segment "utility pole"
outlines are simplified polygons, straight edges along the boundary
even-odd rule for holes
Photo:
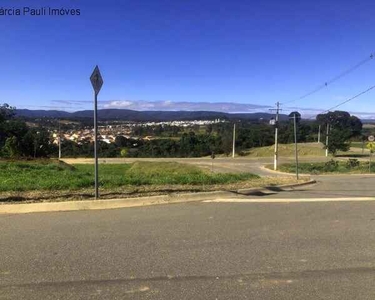
[[[59,147],[59,152],[58,156],[60,161],[61,157],[61,131],[60,120],[58,121],[59,123],[59,131],[58,135],[59,135],[58,139]]]
[[[319,125],[318,138],[318,145],[320,142],[321,128],[321,125]]]
[[[331,124],[327,123],[326,139],[326,151],[325,156],[328,157],[328,151],[329,135],[330,125]]]
[[[235,156],[235,148],[236,132],[236,125],[234,122],[233,133],[233,149],[232,158],[236,157]]]
[[[278,101],[276,104],[276,109],[271,109],[271,111],[275,111],[276,112],[275,121],[275,140],[274,157],[274,170],[277,170],[278,162],[278,124],[280,107],[280,103]]]

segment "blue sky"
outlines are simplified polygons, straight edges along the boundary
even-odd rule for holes
[[[147,0],[137,1],[81,1],[3,0],[0,4],[0,8],[46,7],[74,9],[80,9],[80,16],[0,16],[0,103],[7,102],[20,108],[77,110],[92,109],[93,93],[89,78],[95,65],[99,65],[105,82],[99,97],[99,107],[112,107],[142,109],[178,109],[178,102],[185,102],[181,107],[196,109],[200,102],[211,102],[213,111],[225,106],[216,103],[239,103],[238,111],[265,111],[277,101],[284,102],[294,100],[375,52],[375,4],[371,1],[222,1],[218,0],[182,1]],[[362,91],[375,84],[375,58],[353,72],[314,95],[287,105],[286,110],[290,107],[307,108],[306,113],[326,109]],[[364,114],[375,114],[375,89],[365,95],[341,107],[341,109]]]

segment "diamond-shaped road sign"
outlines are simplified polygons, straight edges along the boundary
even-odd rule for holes
[[[96,66],[91,76],[90,75],[90,80],[91,82],[96,95],[98,95],[100,91],[103,84],[103,79],[102,77],[98,66]]]

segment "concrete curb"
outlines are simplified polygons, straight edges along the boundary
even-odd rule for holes
[[[286,185],[264,188],[258,188],[244,189],[236,191],[224,191],[206,192],[174,194],[156,196],[133,198],[126,198],[106,200],[69,201],[63,202],[49,202],[20,204],[4,204],[0,205],[0,214],[20,214],[40,212],[54,212],[67,211],[90,210],[97,210],[108,209],[125,208],[145,206],[191,202],[195,201],[216,200],[226,198],[242,198],[246,195],[255,194],[271,188],[277,189],[280,191],[285,188],[295,187],[315,183],[315,179],[310,181],[298,184]]]
[[[292,188],[302,186],[313,184],[317,183],[316,182],[316,180],[312,179],[311,180],[304,182],[296,184],[288,184],[278,186],[281,188]]]
[[[283,175],[287,176],[292,177],[296,176],[295,173],[289,173],[280,171],[276,171],[268,168],[263,165],[259,167],[261,168],[260,169],[265,171],[268,172],[276,174]],[[298,175],[302,177],[307,177],[311,176],[311,174],[301,173]]]
[[[375,177],[375,173],[334,173],[316,174],[300,173],[299,176],[302,177],[310,177],[315,176],[313,177],[330,176],[338,176],[336,177],[345,176],[367,176],[371,177],[371,176]],[[260,166],[260,169],[265,170],[272,173],[282,175],[288,176],[290,177],[295,176],[295,173],[289,173],[278,171],[273,170],[269,169],[264,166]]]
[[[273,193],[281,191],[285,189],[293,188],[308,185],[315,184],[317,180],[308,180],[310,181],[299,183],[282,185],[259,188],[242,189],[235,191],[237,194],[250,195],[256,195],[260,193],[266,194],[269,193]]]
[[[125,198],[105,200],[68,201],[20,204],[6,204],[0,205],[0,214],[18,214],[38,212],[76,211],[77,210],[93,210],[108,209],[123,208],[154,205],[178,203],[204,200],[219,199],[225,197],[233,197],[232,192],[217,191],[215,192],[189,193],[185,194],[173,194],[156,196],[133,198]]]

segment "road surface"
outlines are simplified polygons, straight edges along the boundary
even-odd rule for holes
[[[295,198],[299,199],[312,198],[336,198],[369,197],[375,197],[375,174],[368,175],[364,174],[357,174],[355,175],[312,175],[311,178],[316,180],[316,184],[290,189],[281,190],[275,189],[274,193],[271,191],[261,196],[265,199],[270,198],[277,198],[288,199]]]
[[[334,200],[330,202],[309,203],[195,203],[97,211],[86,211],[0,216],[0,299],[278,299],[375,299],[375,201],[343,202]],[[293,199],[312,191],[286,192]]]

